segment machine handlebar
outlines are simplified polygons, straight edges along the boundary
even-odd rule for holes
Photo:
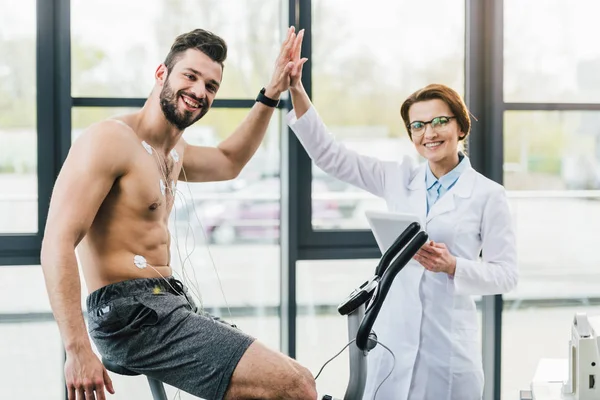
[[[422,246],[428,241],[428,234],[422,231],[415,234],[420,228],[419,224],[413,223],[404,231],[386,253],[383,257],[378,268],[383,270],[383,274],[372,296],[358,330],[356,337],[356,345],[361,351],[369,351],[368,341],[371,330],[385,299],[396,276],[405,266]],[[389,254],[395,255],[398,250],[404,248],[404,249],[393,261],[389,267],[383,261],[384,257],[389,264]],[[404,247],[404,246],[414,235],[414,239]],[[412,226],[416,224],[416,228]]]

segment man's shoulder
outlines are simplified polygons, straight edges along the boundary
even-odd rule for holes
[[[90,125],[83,131],[81,136],[85,135],[92,136],[97,136],[105,140],[133,138],[137,137],[133,128],[124,121],[125,120],[114,118],[109,118],[94,123]]]
[[[116,171],[121,175],[125,173],[129,168],[131,164],[131,156],[135,151],[135,147],[139,144],[135,132],[126,124],[113,119],[107,119],[92,124],[83,131],[74,140],[69,152],[70,157],[80,162],[95,166],[95,168],[107,168],[112,171]]]
[[[77,136],[73,141],[74,147],[89,147],[92,151],[107,150],[111,150],[111,152],[118,152],[121,150],[130,151],[130,148],[137,143],[137,136],[131,127],[121,120],[115,119],[106,119],[90,125]]]

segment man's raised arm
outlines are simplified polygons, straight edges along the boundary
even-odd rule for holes
[[[255,153],[263,140],[271,118],[275,109],[275,105],[268,105],[257,102],[235,131],[215,148],[190,145],[186,144],[183,163],[184,169],[180,174],[179,179],[192,182],[219,181],[233,179],[237,176]],[[296,49],[301,47],[303,34],[302,30],[296,37],[293,26],[289,28],[287,38],[283,43],[277,60],[271,81],[265,88],[264,96],[272,100],[278,101],[281,94],[289,88],[290,82],[289,75],[295,64],[290,60]]]

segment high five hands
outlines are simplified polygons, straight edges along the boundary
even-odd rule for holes
[[[302,42],[304,35],[304,28],[296,36],[295,29],[292,25],[287,32],[287,36],[282,44],[279,55],[275,63],[275,69],[270,83],[265,89],[265,95],[270,98],[278,99],[281,93],[287,90],[292,86],[298,85],[301,77],[302,70],[302,66],[307,60],[307,58],[300,58]]]
[[[433,241],[429,241],[422,246],[413,258],[421,264],[426,269],[433,272],[444,272],[451,276],[454,276],[456,265],[456,258],[448,250],[445,244],[441,243],[437,243]]]

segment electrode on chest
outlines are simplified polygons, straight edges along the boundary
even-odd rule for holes
[[[149,154],[152,155],[153,153],[152,146],[150,146],[147,142],[143,141],[142,140],[142,145]]]
[[[170,153],[170,154],[176,164],[179,160],[179,156],[178,152],[174,149],[172,149]]]

